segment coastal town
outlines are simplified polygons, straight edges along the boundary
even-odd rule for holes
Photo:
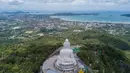
[[[130,23],[119,23],[103,22],[85,22],[75,21],[71,21],[63,20],[59,18],[52,18],[54,17],[49,15],[43,14],[33,14],[17,12],[17,14],[9,13],[0,13],[0,39],[2,42],[8,40],[27,40],[36,38],[42,36],[47,35],[51,35],[49,36],[56,34],[54,35],[59,35],[64,34],[62,33],[68,30],[71,30],[71,32],[76,33],[78,33],[87,30],[97,30],[101,32],[105,32],[114,35],[125,35],[129,33],[130,33],[129,27],[130,29]]]

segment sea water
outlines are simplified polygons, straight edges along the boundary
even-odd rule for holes
[[[96,15],[77,15],[63,16],[53,16],[51,17],[58,18],[65,20],[76,21],[81,21],[85,22],[89,21],[98,22],[129,22],[130,24],[130,17],[122,16],[120,15],[125,14],[130,14],[130,12],[97,12],[100,14]]]

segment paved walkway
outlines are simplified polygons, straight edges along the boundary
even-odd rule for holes
[[[55,62],[57,58],[56,54],[55,56],[52,57],[46,60],[43,64],[42,70],[45,71],[49,69],[54,70],[55,70],[54,65]]]

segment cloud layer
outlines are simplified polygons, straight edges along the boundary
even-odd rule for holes
[[[3,3],[11,5],[19,5],[24,3],[24,1],[22,0],[0,0],[1,3]]]
[[[7,9],[12,10],[10,9],[19,10],[17,9],[26,10],[57,10],[61,11],[60,10],[64,11],[69,10],[107,10],[105,9],[112,10],[116,9],[121,10],[129,10],[126,8],[130,8],[130,0],[0,0],[0,9],[4,9],[1,7],[5,6],[3,7],[7,7]]]

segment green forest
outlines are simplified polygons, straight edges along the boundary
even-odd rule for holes
[[[114,36],[99,32],[95,31],[86,31],[76,34],[66,31],[64,35],[60,36],[45,36],[32,40],[27,41],[23,41],[20,43],[1,44],[0,47],[0,73],[38,73],[40,69],[40,67],[43,63],[53,51],[57,49],[62,46],[64,39],[68,38],[72,44],[70,45],[77,45],[75,44],[81,45],[80,52],[78,52],[78,56],[83,60],[85,64],[92,68],[93,72],[96,73],[130,73],[130,57],[129,53],[130,47],[129,43],[124,41],[121,39]]]
[[[44,39],[42,38],[38,38],[38,39],[30,41],[26,43],[22,44],[16,44],[6,45],[2,45],[0,48],[1,52],[0,50],[0,58],[1,56],[0,63],[0,73],[38,73],[40,69],[40,66],[42,66],[42,64],[50,54],[54,51],[59,47],[62,45],[58,42],[55,42],[52,44],[48,42],[44,42]]]

